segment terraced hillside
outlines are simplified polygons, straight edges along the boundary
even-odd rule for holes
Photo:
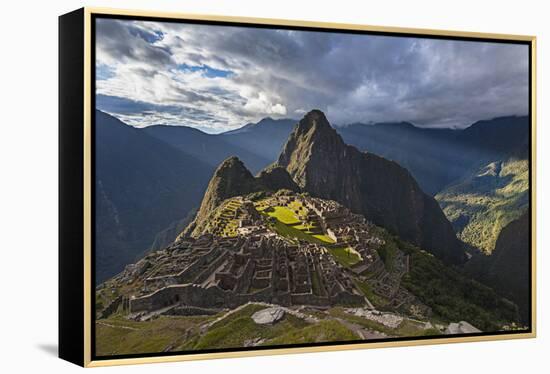
[[[269,221],[269,226],[278,234],[284,237],[289,238],[296,242],[303,241],[324,246],[339,263],[346,267],[350,267],[356,264],[362,260],[361,255],[353,248],[344,244],[336,243],[335,238],[328,235],[323,229],[318,215],[310,211],[300,199],[292,199],[288,202],[285,201],[281,202],[274,198],[268,198],[258,202],[256,206],[257,210],[265,216],[273,218]]]

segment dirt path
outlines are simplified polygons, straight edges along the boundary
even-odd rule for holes
[[[98,321],[97,324],[98,324],[109,327],[113,328],[117,328],[129,330],[135,331],[139,330],[139,329],[127,326],[115,325],[100,321]]]
[[[346,327],[356,334],[360,339],[364,340],[379,339],[387,337],[387,335],[383,333],[378,332],[367,329],[359,325],[345,320],[341,318],[336,318],[336,320],[343,324]]]

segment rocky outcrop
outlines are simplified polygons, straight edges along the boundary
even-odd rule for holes
[[[285,312],[283,308],[279,307],[272,307],[265,309],[261,310],[255,313],[251,317],[255,323],[263,325],[266,324],[273,324],[280,320],[284,316]]]
[[[452,227],[435,200],[423,192],[408,171],[396,163],[367,152],[361,152],[354,147],[345,144],[339,134],[330,125],[324,114],[318,110],[313,110],[302,119],[291,134],[279,157],[277,165],[285,168],[299,187],[314,196],[337,201],[370,220],[407,240],[431,252],[448,263],[460,263],[465,259],[461,243],[456,237]]]
[[[265,169],[260,172],[256,179],[260,185],[266,190],[277,191],[283,189],[290,190],[297,193],[300,189],[286,170],[285,168],[276,165],[272,165]]]
[[[448,335],[463,334],[480,333],[481,331],[474,326],[469,323],[465,321],[461,321],[457,323],[450,323],[446,329],[444,333]]]

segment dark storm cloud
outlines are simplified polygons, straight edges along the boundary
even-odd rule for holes
[[[161,39],[162,32],[149,32],[130,23],[121,21],[106,19],[98,19],[96,22],[96,48],[102,51],[113,59],[124,61],[137,61],[147,63],[153,65],[161,66],[172,63],[171,56],[169,49],[153,45],[153,43]]]
[[[235,127],[266,116],[295,117],[313,108],[324,109],[332,123],[407,121],[423,126],[464,127],[480,119],[528,112],[528,47],[522,45],[315,32],[136,22],[118,22],[104,20],[98,28],[97,42],[100,51],[98,58],[103,65],[116,65],[116,76],[101,81],[100,89],[104,94],[128,97],[140,101],[196,108],[213,116],[206,127],[215,132]],[[188,118],[182,117],[182,123],[190,122]]]

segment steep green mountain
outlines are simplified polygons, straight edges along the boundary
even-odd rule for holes
[[[361,150],[370,152],[395,161],[410,171],[425,192],[434,195],[450,184],[470,174],[481,166],[502,158],[520,145],[529,131],[529,119],[525,116],[510,116],[476,122],[467,128],[459,130],[420,128],[406,122],[396,123],[362,124],[354,124],[337,129],[345,142],[356,147]]]
[[[449,222],[434,199],[423,192],[409,172],[394,162],[367,152],[360,152],[354,147],[345,144],[341,137],[330,125],[323,113],[317,109],[308,113],[297,125],[287,141],[277,163],[286,169],[300,188],[314,196],[337,201],[355,212],[363,215],[369,220],[406,240],[430,251],[448,263],[461,263],[464,259],[463,249]]]
[[[184,230],[184,235],[196,236],[203,233],[206,226],[210,224],[211,215],[220,204],[225,200],[232,197],[249,194],[254,192],[269,191],[276,191],[280,189],[285,189],[297,191],[299,189],[285,170],[279,167],[270,167],[260,173],[259,177],[254,177],[246,167],[241,160],[234,156],[223,161],[214,173],[209,183],[194,221]]]
[[[242,147],[236,142],[226,142],[223,136],[208,134],[196,129],[184,126],[171,126],[159,125],[157,126],[151,126],[140,130],[151,136],[156,138],[208,164],[213,168],[217,167],[222,161],[231,156],[238,156],[254,173],[260,170],[274,161],[275,158],[268,158]]]
[[[527,211],[517,219],[507,224],[500,232],[497,239],[494,251],[488,256],[481,254],[474,256],[466,265],[467,272],[495,289],[502,295],[513,301],[518,305],[521,317],[524,323],[529,322],[530,306],[530,261],[530,235],[529,212]]]
[[[96,111],[95,136],[95,196],[96,224],[95,228],[96,280],[100,282],[119,272],[127,265],[143,254],[150,247],[158,233],[186,216],[200,201],[213,170],[211,166],[173,147],[123,123],[115,118],[100,111]]]
[[[478,248],[487,253],[491,252],[494,248],[496,240],[502,228],[512,221],[516,219],[528,208],[529,200],[529,173],[528,148],[526,143],[506,158],[492,162],[484,166],[468,177],[446,188],[436,196],[447,217],[452,223],[460,239],[472,246]]]

